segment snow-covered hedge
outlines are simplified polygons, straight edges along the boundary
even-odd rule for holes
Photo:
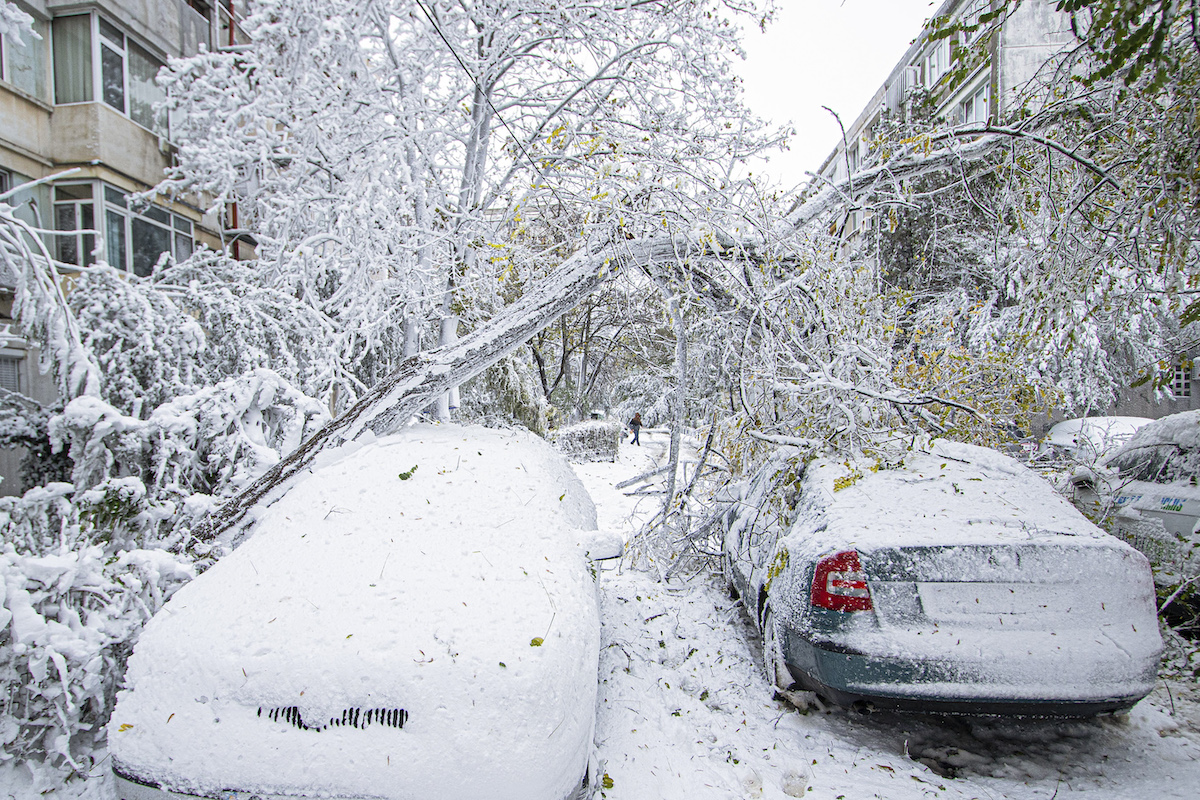
[[[85,773],[92,768],[132,642],[143,624],[171,592],[195,575],[186,558],[160,550],[113,551],[111,545],[87,543],[89,525],[72,512],[64,497],[73,488],[67,483],[38,489],[21,499],[4,498],[0,507],[7,528],[22,528],[37,518],[42,525],[58,520],[61,542],[45,552],[20,552],[11,542],[0,555],[0,736],[0,761],[22,760],[48,784],[54,774]]]
[[[17,758],[31,767],[47,787],[71,772],[87,772],[104,740],[104,729],[128,654],[143,624],[173,592],[195,574],[188,534],[196,519],[263,473],[329,418],[325,408],[270,370],[260,369],[160,405],[145,419],[129,416],[95,396],[78,397],[48,421],[53,446],[69,453],[73,466],[72,482],[55,482],[28,490],[22,498],[0,498],[0,718],[0,762]]]
[[[587,421],[555,431],[553,438],[553,446],[573,462],[598,461],[616,462],[619,444],[623,431],[623,426],[617,421]]]

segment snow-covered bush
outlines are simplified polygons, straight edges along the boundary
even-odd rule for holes
[[[0,528],[5,544],[0,556],[0,762],[19,758],[47,785],[64,775],[89,772],[104,738],[104,729],[132,642],[143,624],[168,596],[195,574],[187,558],[158,549],[122,550],[96,526],[103,518],[70,501],[74,486],[61,483],[29,490],[23,498],[0,498]]]
[[[619,446],[624,428],[618,421],[601,421],[597,420],[579,423],[556,431],[553,437],[553,446],[572,462],[603,461],[616,462]]]
[[[331,334],[331,320],[291,293],[265,284],[256,264],[236,260],[212,251],[199,251],[186,261],[159,271],[153,277],[153,289],[171,299],[200,325],[206,335],[202,382],[208,386],[262,367],[270,368],[309,396],[329,401],[337,386],[344,387],[340,397],[352,401],[354,381],[343,375],[344,363],[338,358]]]
[[[206,348],[206,337],[199,324],[165,295],[111,267],[100,265],[84,271],[75,279],[67,300],[83,334],[84,345],[101,368],[103,395],[106,400],[124,413],[141,418],[154,408],[181,393],[194,389],[205,377],[202,362]]]
[[[548,403],[536,387],[528,362],[516,354],[510,354],[488,369],[482,374],[461,387],[460,419],[488,424],[508,425],[514,420],[540,436],[544,436],[547,430]]]
[[[322,404],[306,396],[270,369],[256,369],[244,375],[175,399],[155,409],[146,421],[128,416],[104,401],[90,397],[75,398],[49,425],[54,445],[67,448],[74,465],[73,481],[80,490],[91,489],[114,479],[132,476],[145,482],[156,502],[174,501],[199,493],[221,497],[231,496],[275,464],[283,453],[290,452],[330,417]]]
[[[270,370],[260,369],[167,402],[140,420],[95,397],[84,395],[73,400],[47,424],[54,447],[68,452],[74,465],[72,483],[58,482],[32,488],[21,498],[0,498],[0,671],[0,760],[19,758],[48,780],[90,768],[130,649],[142,625],[176,588],[195,574],[186,536],[197,519],[275,464],[329,418],[325,408]]]

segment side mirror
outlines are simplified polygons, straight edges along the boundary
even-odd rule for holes
[[[620,558],[624,553],[624,541],[618,534],[596,530],[580,532],[579,541],[580,546],[583,547],[588,558],[593,561],[599,561]]]
[[[1077,490],[1081,489],[1094,491],[1096,483],[1096,476],[1092,469],[1086,466],[1080,465],[1075,468],[1070,477],[1070,483],[1072,487]]]

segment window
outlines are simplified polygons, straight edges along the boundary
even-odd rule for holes
[[[47,97],[47,75],[45,58],[46,26],[44,22],[34,19],[32,29],[43,38],[38,40],[26,33],[21,36],[21,45],[0,35],[0,77],[30,95],[43,100]]]
[[[989,117],[989,86],[985,83],[969,94],[959,107],[959,116],[963,124],[986,123]]]
[[[143,277],[149,276],[163,254],[168,253],[180,262],[194,252],[194,234],[192,221],[158,206],[148,205],[134,208],[124,193],[113,186],[96,182],[55,185],[55,230],[61,232],[56,235],[56,257],[61,263],[87,266],[95,263],[96,235],[83,230],[97,229],[102,221],[102,242],[105,262]],[[104,211],[102,220],[96,216],[98,210]]]
[[[99,17],[101,78],[102,98],[104,102],[122,113],[126,113],[125,96],[125,38],[121,31],[102,17]]]
[[[89,102],[93,99],[91,35],[91,16],[83,15],[57,18],[53,21],[53,35],[55,102],[61,104]]]
[[[988,12],[990,4],[987,0],[972,0],[967,5],[966,10],[962,12],[962,20],[965,25],[979,25],[975,31],[963,31],[964,43],[969,45],[973,43],[990,30],[994,23],[981,24],[979,17]]]
[[[21,359],[16,357],[8,356],[0,356],[0,388],[13,392],[21,392],[20,377],[20,369]]]
[[[166,135],[165,120],[155,113],[155,105],[165,99],[165,95],[154,79],[164,64],[102,16],[81,15],[54,19],[54,66],[56,103],[62,104],[93,101],[97,97],[115,110],[130,117],[136,123],[160,135]],[[93,85],[93,75],[99,75],[99,85]]]
[[[935,43],[925,56],[924,64],[925,68],[925,84],[926,88],[932,88],[949,69],[950,65],[950,45],[948,39],[944,39]]]
[[[54,189],[54,218],[56,231],[73,233],[56,235],[56,257],[61,263],[86,266],[94,263],[95,235],[83,232],[94,230],[95,226],[92,183],[56,185]]]
[[[178,262],[186,259],[195,250],[192,221],[157,206],[149,205],[134,211],[123,192],[104,184],[105,234],[106,260],[112,265],[144,277],[149,276],[164,253],[170,253]]]
[[[1172,383],[1172,393],[1177,398],[1191,397],[1191,382],[1192,360],[1185,360],[1175,365]]]
[[[12,187],[12,183],[11,174],[4,170],[0,170],[0,195],[2,195],[9,191]]]
[[[166,136],[165,115],[160,119],[156,113],[155,106],[166,99],[165,92],[155,83],[155,78],[164,65],[135,43],[130,42],[128,47],[129,97],[129,116],[140,125],[160,135]]]

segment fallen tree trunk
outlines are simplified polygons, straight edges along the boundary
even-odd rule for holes
[[[398,368],[361,397],[356,404],[328,424],[244,490],[211,513],[191,533],[198,543],[217,541],[234,547],[241,541],[248,512],[256,506],[269,504],[280,497],[321,451],[355,440],[367,430],[381,436],[395,431],[451,387],[472,379],[538,333],[622,270],[681,260],[693,251],[691,246],[669,237],[621,242],[574,255],[488,324],[448,346],[407,358]]]

